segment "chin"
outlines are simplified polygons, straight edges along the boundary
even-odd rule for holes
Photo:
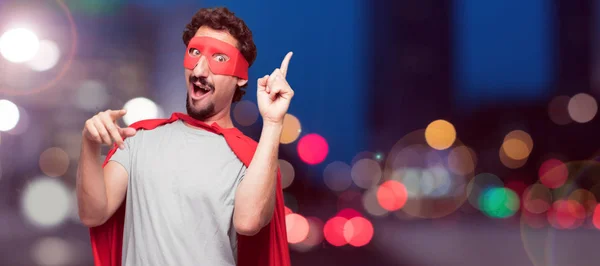
[[[192,98],[187,94],[186,105],[186,110],[188,115],[193,118],[197,120],[201,120],[202,121],[207,119],[214,115],[215,108],[213,102],[205,102],[209,99],[204,99],[197,101]]]

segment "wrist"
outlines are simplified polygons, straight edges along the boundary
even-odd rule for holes
[[[92,141],[85,137],[83,137],[82,140],[82,149],[87,152],[96,153],[96,152],[99,153],[101,149],[101,144]]]
[[[279,122],[275,122],[266,120],[263,120],[263,130],[277,131],[281,131],[283,128],[283,121]]]

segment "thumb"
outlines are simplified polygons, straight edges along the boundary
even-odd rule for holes
[[[133,128],[129,127],[125,128],[123,128],[119,129],[120,133],[122,137],[130,137],[135,135],[137,131]]]
[[[268,81],[269,75],[265,75],[264,77],[258,79],[258,86],[266,87]]]

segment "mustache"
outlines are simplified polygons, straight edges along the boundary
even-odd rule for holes
[[[216,89],[215,88],[213,84],[209,82],[208,81],[205,77],[198,77],[190,74],[189,81],[191,84],[200,83],[202,86],[210,88],[212,90]]]

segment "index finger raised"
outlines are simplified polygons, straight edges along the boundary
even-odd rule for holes
[[[284,79],[287,73],[289,63],[293,54],[293,52],[288,52],[283,60],[281,64],[280,70],[283,75]]]
[[[109,110],[108,113],[110,117],[114,120],[115,120],[123,116],[127,113],[127,111],[126,109],[123,109],[119,110]]]

